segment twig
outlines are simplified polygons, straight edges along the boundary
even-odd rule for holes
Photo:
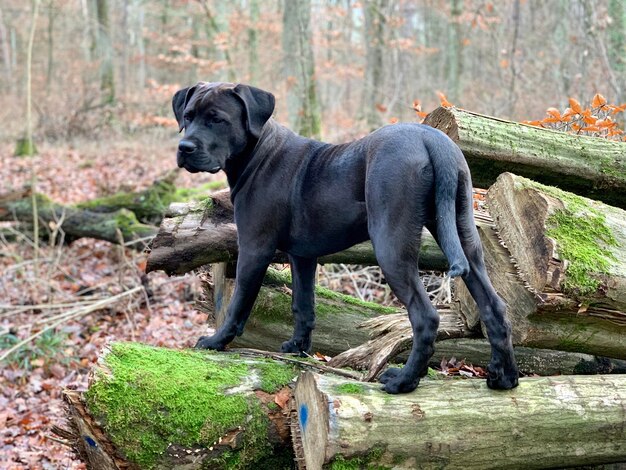
[[[137,286],[129,290],[109,298],[104,299],[91,305],[68,312],[56,322],[46,327],[13,346],[3,353],[0,357],[0,363],[14,352],[35,339],[47,331],[57,327],[61,324],[70,320],[93,312],[122,298],[130,295],[144,288],[141,286]]]
[[[364,380],[362,374],[351,372],[341,369],[314,363],[308,361],[296,359],[285,354],[276,353],[260,350],[248,348],[234,348],[229,350],[229,352],[242,354],[257,357],[264,357],[291,363],[299,365],[301,367],[309,367],[324,372],[330,373],[360,381]]]

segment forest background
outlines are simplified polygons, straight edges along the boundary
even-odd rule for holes
[[[169,105],[174,91],[200,80],[243,82],[271,91],[277,97],[276,119],[301,133],[337,143],[356,138],[382,125],[399,121],[419,121],[443,99],[465,109],[515,121],[542,119],[547,108],[564,109],[573,97],[585,105],[599,92],[612,104],[626,101],[626,2],[622,0],[238,0],[38,0],[32,1],[0,0],[0,196],[29,186],[61,203],[72,204],[121,191],[140,191],[174,167],[178,131]],[[145,255],[100,241],[81,239],[68,246],[53,236],[49,243],[39,243],[31,233],[17,233],[5,223],[0,234],[0,353],[42,328],[59,307],[97,301],[149,282],[155,295],[149,300],[134,298],[53,328],[2,362],[0,380],[0,468],[81,468],[81,464],[48,431],[62,414],[59,391],[62,386],[82,387],[100,348],[109,340],[131,339],[159,345],[189,346],[205,326],[207,315],[193,307],[203,276],[168,278],[158,273],[144,276]],[[28,133],[27,82],[31,82],[32,138],[38,152],[30,157],[15,157]],[[216,176],[180,174],[176,177],[178,187],[196,187],[214,180]],[[32,38],[32,70],[27,66]],[[58,232],[54,223],[44,229]]]

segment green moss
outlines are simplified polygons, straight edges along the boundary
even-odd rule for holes
[[[16,142],[16,146],[15,150],[14,155],[18,157],[31,156],[38,154],[38,151],[32,139],[25,138],[21,138]]]
[[[205,199],[213,191],[225,188],[227,186],[227,182],[223,180],[219,181],[212,181],[193,188],[177,188],[173,196],[173,202],[198,201]]]
[[[86,394],[87,403],[92,414],[100,420],[105,431],[129,460],[142,468],[154,468],[171,442],[187,447],[201,446],[208,447],[227,431],[247,422],[243,446],[239,452],[221,456],[219,464],[222,468],[242,468],[268,453],[267,420],[258,401],[239,394],[225,394],[228,388],[239,385],[243,379],[252,375],[251,367],[244,362],[232,362],[206,361],[207,355],[218,354],[195,351],[175,351],[132,343],[116,343],[111,346],[112,351],[104,358],[105,366],[111,373],[98,372],[94,383]],[[294,376],[286,373],[287,366],[277,365],[276,370],[270,364],[262,367],[260,374],[268,389],[278,388],[280,379]]]
[[[589,296],[595,293],[601,282],[597,275],[606,274],[615,258],[609,248],[618,245],[617,241],[606,224],[606,217],[585,199],[579,196],[551,187],[526,180],[522,182],[562,201],[565,208],[557,211],[550,216],[547,221],[547,235],[553,238],[557,241],[561,258],[569,261],[565,281],[563,287],[566,292],[581,297]]]
[[[372,302],[367,302],[351,296],[338,293],[324,287],[316,286],[315,292],[318,297],[330,300],[333,300],[375,311],[382,314],[386,314],[397,313],[397,309],[380,305]]]
[[[380,460],[384,453],[384,449],[380,447],[375,447],[365,456],[355,457],[347,459],[343,455],[338,455],[328,467],[324,467],[333,470],[360,470],[364,469],[369,470],[388,470],[393,467],[386,466],[376,463]]]
[[[266,361],[258,363],[255,367],[261,371],[261,378],[260,389],[268,393],[274,393],[289,383],[297,376],[298,372],[295,368],[295,366],[288,365],[268,359]]]
[[[157,182],[144,191],[127,193],[121,192],[112,195],[94,199],[77,204],[78,208],[101,212],[111,212],[123,208],[132,211],[141,222],[159,223],[169,205],[174,202],[186,202],[207,200],[211,203],[211,198],[207,197],[214,190],[224,187],[225,183],[221,181],[207,183],[195,188],[176,188],[173,183],[164,180]]]
[[[355,306],[354,312],[358,312],[364,309],[382,314],[386,314],[397,313],[397,309],[380,305],[372,302],[367,302],[351,296],[338,293],[324,287],[315,286],[315,294],[318,299],[323,299],[338,303],[337,304],[316,302],[316,313],[319,315],[338,315],[345,311],[347,306]],[[264,279],[264,284],[268,285],[277,286],[285,285],[290,286],[292,282],[290,270],[280,270],[269,268]],[[291,315],[291,301],[289,297],[285,297],[289,304],[287,308],[279,298],[278,300],[279,295],[275,295],[272,299],[277,303],[275,308],[267,304],[271,302],[263,302],[264,308],[269,308],[269,312],[260,314],[269,317],[284,319],[287,311],[289,318]]]
[[[347,383],[336,386],[336,390],[338,393],[353,394],[362,394],[365,390],[362,384],[356,383]]]

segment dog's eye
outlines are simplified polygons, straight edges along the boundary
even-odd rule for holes
[[[194,117],[195,117],[193,113],[187,113],[182,117],[187,121],[193,121]]]
[[[222,119],[216,116],[210,116],[207,121],[210,123],[215,124],[223,123],[224,121],[224,119]]]

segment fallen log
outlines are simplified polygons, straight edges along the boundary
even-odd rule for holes
[[[502,172],[510,172],[611,204],[626,209],[626,143],[593,137],[579,136],[508,121],[454,108],[439,107],[426,117],[424,123],[441,130],[453,139],[462,150],[471,170],[473,183],[476,187],[488,188]]]
[[[383,307],[374,303],[360,301],[350,296],[339,294],[317,286],[316,303],[319,314],[313,336],[312,351],[335,357],[329,362],[332,367],[349,367],[360,370],[369,370],[368,380],[376,376],[371,371],[380,371],[391,357],[404,361],[412,340],[411,326],[405,309]],[[287,271],[280,271],[270,268],[244,333],[231,343],[231,347],[250,348],[279,352],[281,343],[292,335],[293,321],[291,311],[291,280]],[[516,347],[516,358],[521,371],[527,374],[548,375],[573,374],[626,373],[626,361],[593,356],[586,354],[520,347]],[[440,321],[434,355],[430,367],[438,367],[442,358],[456,357],[470,364],[486,367],[490,360],[491,350],[487,340],[477,338],[481,334],[467,328],[458,309],[458,303],[438,306]],[[218,328],[224,321],[228,304],[234,288],[234,280],[226,275],[226,263],[212,265],[213,287],[206,293],[214,300],[207,311]],[[385,346],[391,338],[391,351]]]
[[[601,356],[626,359],[626,235],[626,211],[533,182],[511,174],[503,174],[487,193],[487,200],[496,228],[478,227],[485,250],[485,260],[490,277],[496,289],[508,304],[507,313],[512,324],[514,344],[535,347],[580,352]],[[459,282],[457,286],[457,294],[465,320],[470,328],[479,325],[478,312],[465,287]]]
[[[88,391],[84,394],[74,391],[64,391],[71,429],[63,434],[71,438],[73,446],[90,469],[158,468],[187,470],[211,468],[283,468],[291,465],[292,457],[287,403],[292,395],[288,386],[298,374],[294,366],[262,358],[251,358],[233,354],[167,350],[133,343],[114,343],[101,357],[92,375]]]
[[[30,230],[33,222],[33,201],[42,230],[39,236],[45,236],[51,232],[62,231],[65,235],[65,242],[84,237],[90,237],[116,243],[142,240],[131,247],[143,249],[159,230],[154,224],[159,224],[168,206],[173,202],[192,201],[206,198],[213,189],[223,186],[223,182],[211,182],[192,189],[175,187],[174,182],[179,170],[175,170],[154,181],[152,185],[145,189],[137,192],[120,192],[112,195],[81,202],[75,205],[66,205],[55,202],[43,194],[32,194],[30,189],[0,195],[0,221],[18,222],[20,230]],[[122,237],[118,236],[118,229]]]
[[[565,376],[545,378],[522,378],[517,389],[503,392],[489,390],[483,380],[423,380],[415,392],[391,397],[380,390],[379,385],[361,383],[326,375],[305,372],[300,375],[294,392],[298,421],[297,431],[293,435],[297,458],[302,458],[306,469],[337,468],[387,468],[402,469],[425,468],[468,469],[535,469],[604,464],[626,461],[626,428],[624,424],[624,410],[626,406],[626,376]]]
[[[484,250],[484,258],[491,281],[508,306],[507,314],[512,326],[514,344],[518,346],[584,353],[604,358],[626,359],[626,216],[625,211],[508,174],[503,174],[487,193],[487,201],[495,224],[481,223],[478,228]],[[366,326],[375,334],[366,343],[338,355],[330,362],[336,367],[348,366],[369,369],[367,380],[375,378],[389,360],[409,347],[411,342],[411,326],[406,317],[393,315],[369,320]],[[462,281],[456,280],[457,308],[465,326],[471,330],[482,327],[476,305]]]
[[[171,204],[162,222],[158,233],[153,242],[147,263],[146,272],[162,270],[169,274],[183,274],[201,266],[209,264],[236,260],[238,251],[236,227],[233,220],[233,211],[229,191],[219,191],[210,196],[208,200],[198,203],[177,203]],[[365,242],[338,253],[319,258],[320,264],[333,263],[341,263],[371,265],[377,264],[371,243]],[[426,270],[447,270],[447,261],[431,235],[424,230],[420,254],[420,268]],[[273,261],[281,263],[287,262],[287,255],[278,251]]]
[[[32,223],[35,212],[42,228],[41,232],[52,226],[63,231],[66,241],[86,237],[96,238],[117,244],[122,243],[129,243],[129,245],[144,248],[147,239],[151,239],[157,232],[157,227],[139,222],[134,213],[126,209],[121,209],[108,213],[100,213],[54,202],[44,195],[40,194],[33,195],[29,189],[4,195],[0,199],[0,221],[17,221],[21,223]],[[33,200],[37,210],[33,209]]]
[[[446,468],[539,468],[602,464],[626,461],[626,430],[623,425],[623,411],[626,407],[626,376],[560,377],[520,380],[520,387],[506,392],[488,390],[483,380],[424,380],[412,394],[390,396],[380,391],[378,386],[331,374],[320,375],[307,370],[324,366],[290,359],[297,364],[250,356],[245,350],[234,354],[170,350],[131,343],[114,343],[104,352],[92,374],[87,392],[65,391],[70,430],[59,430],[72,444],[89,468],[112,470],[132,468],[193,469],[216,468],[291,468],[294,460],[292,441],[296,449],[295,461],[301,469],[383,467],[403,469],[446,464]],[[294,393],[289,385],[299,375]]]
[[[405,309],[382,306],[378,304],[359,300],[351,296],[340,294],[316,285],[316,326],[313,333],[312,351],[332,356],[366,342],[370,333],[365,329],[359,327],[363,322],[381,315],[386,316],[396,314],[403,318],[407,316]],[[279,351],[282,343],[290,338],[293,332],[293,317],[291,309],[292,296],[291,291],[291,279],[289,271],[279,271],[270,267],[267,274],[249,320],[242,336],[238,337],[230,344],[234,347],[254,348],[270,351]],[[234,289],[234,280],[225,275],[226,263],[212,265],[213,271],[213,288],[214,320],[217,327],[224,323],[228,305]],[[459,314],[453,306],[440,306],[439,311],[441,317],[437,340],[467,337],[475,337],[476,333],[466,328]]]

